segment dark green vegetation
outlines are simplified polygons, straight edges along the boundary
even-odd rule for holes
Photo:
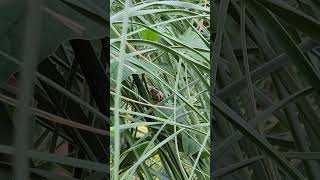
[[[31,0],[29,1],[0,1],[0,115],[1,119],[0,134],[0,179],[8,179],[25,180],[29,175],[31,180],[46,179],[54,180],[61,179],[86,179],[106,179],[108,175],[109,133],[107,129],[109,104],[108,94],[109,88],[106,70],[109,62],[108,39],[107,41],[109,20],[106,12],[107,6],[107,1],[93,0],[89,1],[83,0],[42,0]]]
[[[212,42],[213,57],[211,70],[212,74],[211,88],[212,88],[211,104],[213,108],[212,131],[213,132],[211,144],[213,157],[211,161],[212,166],[211,177],[215,179],[228,180],[244,179],[249,180],[300,180],[304,179],[315,180],[320,179],[320,101],[320,53],[318,44],[320,40],[320,1],[312,0],[303,1],[297,0],[246,0],[242,1],[232,0],[223,0],[211,6]]]
[[[209,139],[210,135],[209,120],[209,34],[209,5],[207,1],[162,1],[154,0],[148,1],[114,0],[111,6],[111,36],[110,49],[111,63],[110,67],[111,95],[111,178],[115,180],[139,179],[144,180],[161,179],[165,180],[170,179],[184,180],[199,179],[209,179],[210,165],[210,152]]]

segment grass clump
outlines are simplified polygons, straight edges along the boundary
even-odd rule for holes
[[[209,163],[210,152],[209,139],[210,135],[209,110],[209,67],[210,63],[209,38],[209,3],[205,1],[191,1],[187,2],[175,1],[114,1],[111,5],[111,36],[110,47],[111,63],[110,67],[111,87],[111,118],[112,122],[111,145],[111,179],[128,179],[132,178],[149,179],[209,179],[210,161]]]

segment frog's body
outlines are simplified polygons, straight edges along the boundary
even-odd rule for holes
[[[152,100],[154,100],[156,103],[162,101],[164,98],[164,94],[159,90],[152,86],[148,86],[149,94],[151,96]]]

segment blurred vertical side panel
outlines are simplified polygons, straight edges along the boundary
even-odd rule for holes
[[[319,48],[320,26],[319,2],[314,0],[303,2],[287,0],[280,1],[266,0],[211,0],[211,126],[211,179],[218,180],[234,180],[238,179],[255,180],[319,179],[319,140],[320,136],[319,85],[320,81],[319,70]]]
[[[0,0],[0,115],[1,119],[0,138],[0,179],[28,179],[32,180],[45,179],[109,179],[109,146],[110,142],[109,130],[110,126],[109,113],[109,18],[109,1],[97,0],[68,0],[56,1],[44,0],[36,1]]]

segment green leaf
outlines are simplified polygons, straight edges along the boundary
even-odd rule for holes
[[[179,38],[184,44],[194,48],[198,48],[207,49],[207,46],[203,40],[202,42],[202,40],[196,32],[190,28],[188,28],[186,32],[183,35],[179,36]]]
[[[188,136],[184,133],[180,134],[182,135],[182,142],[184,153],[185,153],[190,156],[191,155],[192,155],[198,152],[200,148],[200,145],[195,142],[192,138]]]
[[[160,39],[160,35],[157,33],[148,29],[146,29],[144,30],[139,32],[139,34],[144,38],[142,39],[153,41],[158,41]]]

